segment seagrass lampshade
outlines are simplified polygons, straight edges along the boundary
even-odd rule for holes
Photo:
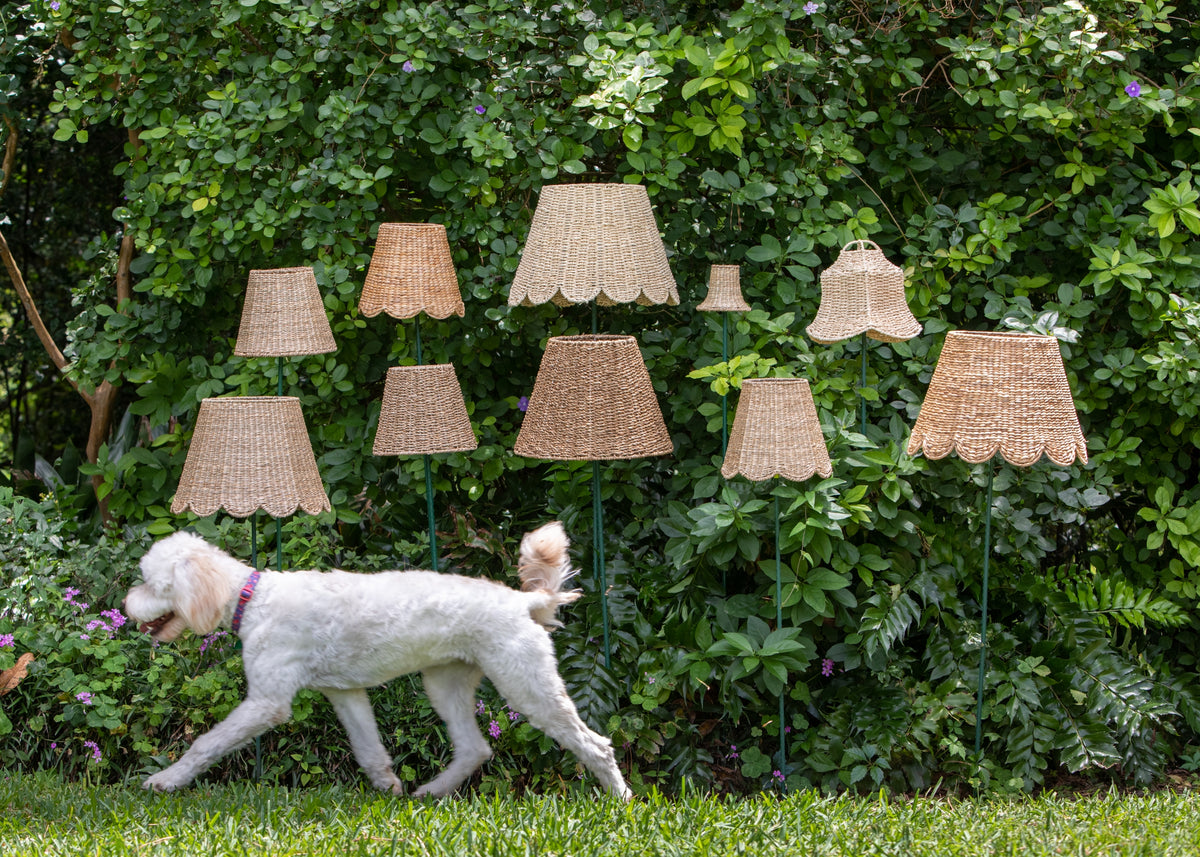
[[[999,453],[1009,463],[1026,468],[1045,456],[1061,467],[1088,460],[1086,444],[1073,402],[1057,339],[1051,336],[1011,332],[959,331],[948,332],[906,450],[911,455],[921,452],[930,459],[940,459],[955,451],[966,462],[981,463]]]
[[[382,312],[399,319],[411,318],[423,312],[437,319],[445,319],[451,315],[464,316],[465,309],[444,225],[432,223],[382,223],[379,229],[359,304],[360,312],[371,318]]]
[[[453,364],[426,364],[422,365],[391,367],[387,373],[379,422],[373,446],[373,454],[379,456],[430,454],[475,450],[477,442],[467,411],[464,399]]]
[[[234,354],[245,357],[280,357],[319,354],[335,351],[336,346],[313,270],[310,266],[277,269],[251,270]]]
[[[679,296],[645,186],[630,184],[598,183],[594,184],[548,185],[542,188],[520,262],[508,298],[509,306],[533,306],[551,301],[560,306],[596,301],[600,306],[634,302],[643,305],[679,305]]]
[[[740,265],[712,265],[710,269],[709,286],[705,299],[696,308],[701,311],[736,312],[748,311],[751,309],[743,297],[740,286]]]
[[[762,481],[778,476],[794,481],[806,480],[816,474],[826,477],[832,476],[832,465],[818,419],[809,383],[805,379],[761,378],[743,380],[738,406],[721,473],[727,479],[739,474],[753,481]]]
[[[550,337],[543,357],[514,449],[517,454],[532,458],[560,460],[601,460],[628,459],[669,454],[674,450],[646,367],[634,336],[598,335]]]
[[[175,515],[190,510],[203,518],[223,509],[235,517],[245,518],[261,509],[278,519],[301,509],[311,515],[330,510],[330,503],[321,481],[298,397],[221,397],[202,400],[177,492],[170,508]]]
[[[829,344],[865,333],[868,337],[885,342],[896,342],[910,339],[921,333],[922,328],[909,309],[905,299],[903,270],[888,261],[875,242],[860,240],[845,245],[834,264],[820,274],[821,300],[816,317],[807,329],[808,335],[818,343]]]

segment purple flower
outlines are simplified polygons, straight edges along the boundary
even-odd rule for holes
[[[509,710],[508,715],[510,722],[515,722],[519,720],[522,716],[519,712]]]
[[[54,11],[58,11],[60,8],[60,4],[59,0],[53,0],[50,4],[50,8]]]
[[[501,734],[501,728],[498,722],[494,720],[489,722],[488,733],[494,739],[499,738]]]
[[[406,60],[402,66],[402,70],[405,72],[410,72],[414,71],[415,67],[411,60]]]
[[[486,710],[484,702],[481,700],[477,701],[476,709],[477,715],[483,715]]]
[[[91,705],[93,700],[93,695],[89,692],[83,691],[76,694],[75,698],[85,705]]]
[[[14,634],[0,634],[0,648],[4,648],[13,647],[15,644]]]
[[[1124,89],[1127,95],[1133,98],[1138,98],[1141,93],[1141,87],[1139,83],[1135,81],[1131,81]]]
[[[809,0],[802,8],[805,13],[810,16],[816,13],[820,8],[818,4]]]
[[[92,757],[94,761],[99,762],[102,760],[101,752],[97,744],[92,741],[84,741],[83,743],[86,748],[90,748],[92,751]]]
[[[218,631],[204,637],[201,644],[200,653],[202,654],[217,640],[222,637],[227,636],[228,632],[222,631]]]
[[[777,782],[775,783],[781,784],[785,781],[785,777],[780,770],[774,770],[772,774],[772,778]]]
[[[483,104],[479,104],[474,107],[475,114],[480,115],[484,115],[486,112],[486,108]]]
[[[57,750],[58,747],[57,742],[52,742],[50,746],[52,750]]]
[[[518,409],[522,412],[526,412],[529,404],[529,398],[526,396],[521,396],[518,401]]]
[[[112,624],[112,629],[115,630],[120,628],[126,623],[127,619],[118,608],[105,611],[102,611],[100,615],[108,619]]]
[[[828,658],[822,659],[821,668],[821,676],[828,677],[832,675],[834,670],[834,661]]]
[[[656,680],[655,676],[647,674],[646,678],[647,684],[651,685],[655,684]]]

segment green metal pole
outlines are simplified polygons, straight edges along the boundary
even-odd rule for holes
[[[865,435],[867,418],[866,412],[867,408],[865,399],[862,392],[865,388],[867,384],[867,352],[868,346],[866,333],[860,334],[861,352],[860,395],[860,432]]]
[[[775,492],[774,501],[774,526],[775,548],[777,629],[781,629],[783,625],[782,603],[783,599],[780,524],[779,496]],[[780,750],[779,771],[783,774],[786,770],[787,759],[786,746],[786,730],[785,691],[781,689],[779,699],[779,728]]]
[[[257,511],[251,515],[251,531],[252,565],[255,570],[259,570],[258,550],[257,539]],[[255,737],[254,744],[255,748],[254,779],[257,781],[261,780],[262,761],[261,740],[261,735]],[[240,647],[240,640],[238,644]]]
[[[727,394],[722,394],[722,457],[726,454],[728,442],[728,411]],[[729,358],[728,353],[728,313],[722,313],[722,356],[723,362],[727,363]]]
[[[593,509],[594,541],[593,550],[594,580],[598,583],[602,612],[603,634],[603,643],[606,669],[611,667],[610,623],[607,602],[607,587],[604,548],[604,534],[603,513],[601,499],[600,461],[593,461]]]
[[[981,744],[987,649],[988,599],[991,525],[993,494],[993,470],[990,463],[985,465],[987,469],[987,482],[985,516],[984,552],[983,561],[981,610],[981,641],[977,696],[976,719],[974,750],[977,761],[981,762]]]
[[[435,516],[433,496],[434,492],[431,471],[431,458],[429,454],[423,455],[424,464],[425,487],[426,493],[428,526],[430,538],[431,558],[431,568],[435,571],[439,571],[439,563],[435,525]]]

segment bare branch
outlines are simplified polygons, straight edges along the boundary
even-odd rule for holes
[[[2,164],[3,176],[0,180],[0,196],[2,196],[11,178],[15,163],[18,139],[18,134],[16,126],[10,117],[4,115],[3,120],[8,129],[8,135],[5,141],[5,151]]]

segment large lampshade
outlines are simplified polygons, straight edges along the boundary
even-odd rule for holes
[[[803,481],[817,474],[826,477],[832,476],[832,465],[820,426],[808,381],[803,379],[765,378],[744,380],[721,474],[727,479],[739,474],[757,482],[779,476],[794,481]]]
[[[411,318],[423,312],[435,318],[444,319],[451,315],[464,316],[465,309],[444,225],[430,223],[385,223],[380,225],[359,304],[360,312],[371,318],[382,312],[399,319]]]
[[[702,311],[733,312],[749,311],[751,308],[744,299],[740,286],[740,265],[711,265],[710,270],[709,286],[705,299],[696,308]]]
[[[965,461],[976,463],[990,460],[998,451],[1007,462],[1019,466],[1031,466],[1043,456],[1064,467],[1076,461],[1088,462],[1086,444],[1073,402],[1057,339],[1051,336],[1009,332],[949,331],[907,446],[908,454],[924,453],[929,459],[939,459],[955,452]]]
[[[888,261],[878,246],[870,241],[854,241],[844,247],[835,263],[820,274],[821,300],[816,317],[807,329],[809,336],[818,343],[829,344],[864,333],[870,338],[890,342],[904,341],[920,334],[922,328],[909,309],[905,300],[903,270]]]
[[[189,510],[203,518],[223,509],[235,517],[248,517],[260,509],[277,518],[291,515],[299,508],[313,515],[332,508],[320,478],[299,400],[294,397],[224,397],[202,400],[193,435],[171,511],[176,514]]]
[[[642,185],[600,183],[543,186],[508,300],[509,305],[533,306],[551,301],[560,306],[596,301],[600,306],[626,303],[678,305],[679,297],[646,190]]]
[[[582,335],[549,338],[514,451],[525,457],[560,460],[599,460],[628,459],[669,454],[674,450],[651,381],[634,336]]]
[[[379,423],[373,447],[374,455],[413,455],[475,450],[477,443],[453,364],[426,364],[389,368],[386,378]]]
[[[328,353],[337,349],[312,267],[251,270],[234,354],[245,357],[280,357]]]

